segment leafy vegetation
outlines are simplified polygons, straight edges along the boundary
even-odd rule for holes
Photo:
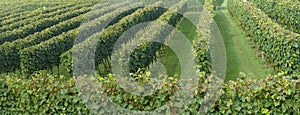
[[[289,31],[284,29],[270,18],[263,12],[255,7],[255,5],[249,2],[243,2],[239,1],[229,0],[228,3],[228,10],[235,19],[237,19],[241,27],[245,30],[246,34],[250,36],[252,41],[255,42],[258,47],[269,61],[274,68],[275,72],[287,72],[290,74],[295,74],[295,77],[300,77],[296,75],[298,75],[300,70],[300,47],[299,49],[300,42],[300,38],[299,34],[295,33]]]
[[[61,15],[62,14],[70,11],[75,10],[82,7],[83,6],[76,6],[72,7],[72,3],[71,5],[64,5],[56,7],[54,7],[50,9],[46,10],[43,12],[35,12],[32,14],[39,14],[41,15],[33,16],[32,16],[28,14],[30,18],[26,17],[25,16],[21,18],[21,19],[20,21],[16,21],[17,18],[12,18],[15,20],[6,20],[0,23],[4,26],[0,28],[0,31],[3,32],[10,30],[11,30],[22,27],[28,25],[29,25],[34,22],[38,20],[40,20],[46,18],[52,17],[57,15]],[[22,19],[22,18],[26,18],[24,19]],[[38,11],[40,11],[39,9]],[[14,24],[11,24],[12,23]]]
[[[164,43],[166,38],[169,36],[172,29],[168,28],[170,25],[174,27],[175,27],[182,17],[182,15],[177,13],[181,13],[184,14],[187,7],[186,1],[182,1],[180,2],[174,6],[170,7],[171,10],[166,12],[159,17],[156,21],[156,22],[160,24],[154,24],[156,23],[151,24],[143,30],[136,34],[136,38],[140,38],[138,40],[139,40],[144,39],[142,40],[160,41],[160,43],[158,42],[147,42],[136,47],[138,47],[131,54],[129,62],[129,71],[133,73],[137,72],[138,70],[142,68],[146,68],[153,62],[157,59],[157,53],[161,48],[163,46],[162,43]],[[127,45],[130,45],[130,43],[123,47],[122,50],[127,50]],[[138,39],[131,38],[133,39],[134,41]],[[125,51],[121,51],[119,52],[123,52]],[[151,28],[150,30],[148,29]]]
[[[54,36],[60,35],[60,34],[69,30],[72,29],[79,27],[85,16],[86,15],[82,15],[78,16],[69,20],[61,22],[60,23],[40,32],[30,35],[22,39],[17,40],[13,42],[8,42],[0,46],[0,59],[3,64],[1,65],[0,66],[2,72],[8,72],[13,71],[19,68],[20,68],[20,63],[21,63],[19,51],[23,49],[40,43],[46,40],[50,39]]]
[[[117,14],[121,14],[122,12],[122,15],[118,15],[118,17],[113,19],[109,26],[112,25],[116,23],[124,17],[130,14],[136,10],[137,9],[132,9],[132,7],[131,6],[137,6],[137,4],[134,4],[130,6],[129,7],[119,8],[119,9],[106,14],[89,22],[84,23],[82,24],[80,29],[77,28],[69,31],[58,36],[52,38],[37,45],[33,45],[20,51],[21,64],[21,68],[24,74],[25,73],[32,73],[38,70],[45,70],[50,69],[54,66],[57,66],[59,71],[59,65],[61,64],[60,60],[60,55],[72,48],[76,40],[77,43],[81,43],[78,41],[84,41],[84,39],[80,40],[77,39],[80,38],[86,38],[90,36],[96,32],[100,31],[101,27],[104,27],[104,24]],[[98,12],[93,12],[93,14],[100,14],[100,12],[106,12],[111,9],[107,8],[109,9],[102,10],[96,11]],[[77,37],[80,31],[81,36]],[[80,18],[79,22],[81,22],[83,18]],[[43,53],[43,52],[47,52],[48,53]],[[67,26],[62,26],[65,27]]]
[[[224,0],[213,0],[213,5],[214,7],[219,6],[221,6],[223,4]]]
[[[222,94],[219,98],[214,107],[210,109],[209,114],[234,114],[238,113],[243,114],[299,114],[300,112],[300,95],[299,97],[300,89],[299,91],[300,86],[299,79],[289,79],[289,76],[285,76],[284,73],[279,73],[278,75],[272,76],[267,77],[266,79],[258,80],[243,74],[235,81],[230,81],[223,86],[222,90]]]
[[[73,60],[78,60],[76,59],[72,59],[72,56],[75,57],[71,54],[74,52],[83,52],[90,51],[86,49],[94,45],[96,47],[95,62],[96,66],[102,63],[109,58],[114,46],[113,44],[117,41],[121,34],[131,27],[139,23],[140,23],[152,20],[158,18],[165,10],[161,8],[157,8],[152,6],[147,6],[149,7],[142,8],[123,18],[117,23],[105,29],[100,33],[96,33],[96,34],[88,38],[83,42],[80,44],[76,45],[71,49],[62,55],[61,57],[62,67],[67,68],[68,72],[72,73],[73,67]],[[159,2],[154,5],[159,5],[163,3]],[[96,42],[95,44],[95,40],[99,39],[98,43]],[[86,53],[80,53],[80,55],[84,55]]]
[[[300,33],[300,2],[293,0],[250,0],[251,2],[255,4],[255,6],[263,11],[271,18],[278,23],[283,27],[288,30],[298,33]]]
[[[24,26],[20,28],[15,29],[10,31],[6,31],[6,32],[0,34],[2,36],[0,40],[0,45],[1,45],[6,42],[11,42],[15,40],[23,38],[29,35],[34,33],[39,32],[58,23],[69,19],[80,15],[89,11],[90,9],[90,7],[83,7],[82,8],[69,12],[49,18],[45,18],[34,23],[30,25]],[[88,6],[88,5],[90,6],[93,4],[85,4]]]
[[[86,77],[80,78],[59,73],[72,73],[74,64],[79,59],[72,59],[76,53],[80,53],[77,58],[95,56],[95,62],[88,60],[84,63],[77,65],[76,69],[85,69],[85,64],[95,64],[99,70],[103,67],[111,70],[111,55],[115,44],[122,34],[138,24],[151,21],[159,23],[159,25],[151,23],[145,27],[152,28],[150,32],[145,28],[140,29],[130,40],[140,39],[155,40],[161,37],[177,36],[167,26],[173,26],[184,25],[178,28],[183,29],[193,25],[188,21],[180,22],[184,17],[176,12],[186,13],[187,6],[192,5],[189,1],[182,0],[164,8],[159,8],[164,2],[154,0],[152,6],[144,6],[143,0],[133,3],[126,1],[121,3],[111,4],[105,2],[92,7],[99,0],[88,0],[83,2],[79,0],[49,0],[45,1],[35,0],[24,0],[14,1],[0,0],[0,9],[6,9],[0,12],[0,75],[4,75],[0,79],[0,114],[90,114],[102,108],[88,108],[87,101],[80,97],[88,93],[93,93],[94,89],[85,91],[79,89],[85,85],[77,85],[78,81],[85,80]],[[234,77],[238,77],[236,81],[229,81],[225,83],[215,75],[212,52],[213,48],[211,40],[214,39],[214,20],[224,23],[218,23],[219,28],[228,33],[240,30],[228,19],[229,15],[223,16],[221,11],[215,11],[216,17],[213,13],[214,8],[222,4],[224,0],[200,0],[204,7],[192,7],[201,11],[200,16],[195,17],[199,22],[196,26],[182,31],[194,31],[185,33],[192,33],[193,35],[186,34],[192,43],[194,57],[197,61],[196,68],[199,72],[197,80],[192,79],[193,82],[200,82],[197,86],[188,88],[197,89],[190,95],[185,95],[192,98],[191,102],[184,106],[185,111],[181,113],[169,110],[169,114],[300,114],[300,108],[300,40],[299,34],[292,32],[298,27],[292,18],[297,19],[299,2],[295,0],[280,1],[275,0],[263,2],[259,0],[250,0],[257,5],[239,0],[228,0],[228,11],[261,52],[262,57],[268,60],[277,74],[268,76],[262,79],[254,79],[265,76],[249,75],[242,73],[236,74],[241,70],[235,71]],[[120,80],[116,75],[109,73],[100,74],[94,79],[97,86],[101,85],[101,91],[120,107],[130,110],[148,111],[160,108],[167,104],[178,106],[176,102],[170,101],[176,99],[177,92],[184,88],[184,79],[177,75],[160,78],[161,87],[153,86],[156,91],[151,95],[139,96],[131,93],[136,90],[146,90],[134,87],[127,92],[120,84]],[[154,83],[153,79],[149,79],[153,73],[146,68],[158,58],[156,53],[163,53],[163,45],[155,42],[147,42],[139,45],[131,55],[130,66],[132,70],[130,74],[141,84]],[[248,49],[239,51],[253,52],[247,44],[246,35],[230,36],[224,35],[222,36],[243,43],[242,47],[248,47]],[[247,63],[246,69],[259,69],[257,61],[254,54],[247,54],[253,56],[250,60],[243,58],[243,63]],[[57,65],[58,75],[47,74],[49,69],[53,71]],[[116,113],[119,111],[111,108],[107,113]],[[131,45],[128,41],[121,41],[124,46]],[[12,73],[17,70],[22,71],[20,74]],[[271,10],[262,8],[267,5]],[[228,69],[238,69],[234,66]],[[77,40],[78,34],[82,35]],[[27,4],[17,6],[15,4]],[[294,28],[290,31],[285,29]],[[283,8],[282,11],[276,8]],[[6,75],[2,74],[7,71]]]

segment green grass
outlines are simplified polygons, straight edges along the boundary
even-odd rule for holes
[[[165,67],[169,76],[180,75],[181,73],[181,68],[178,57],[177,56],[173,50],[167,47],[164,51],[164,53],[161,58],[160,61]],[[176,28],[186,36],[191,43],[196,35],[196,28],[193,24],[192,22],[187,19],[183,19],[177,26]],[[189,19],[193,19],[192,18],[198,21],[198,15],[200,14],[195,14],[191,13],[186,15]],[[174,33],[173,37],[177,37],[180,36],[179,33]],[[180,46],[180,42],[176,42],[175,41],[176,45],[178,43],[178,46]]]
[[[265,66],[260,58],[256,56],[255,50],[253,49],[253,45],[250,43],[245,34],[237,25],[232,19],[227,11],[223,10],[219,11],[215,11],[216,17],[215,15],[214,19],[218,26],[222,34],[226,49],[227,65],[226,77],[226,81],[230,80],[234,80],[238,77],[240,72],[243,72],[247,74],[251,74],[257,78],[262,79],[260,78],[265,78],[268,74],[272,73],[272,70]]]
[[[181,73],[181,68],[178,57],[172,49],[167,47],[164,51],[164,52],[161,58],[160,57],[160,62],[164,65],[167,71],[167,73],[169,76],[180,75]],[[192,25],[194,24],[187,19],[183,19],[177,26],[176,28],[184,34],[188,39],[191,43],[196,35],[196,27]],[[195,18],[195,14],[187,14],[186,17],[190,18],[188,19],[194,18],[192,19],[198,20],[199,16],[200,15],[196,15],[197,17],[196,16]],[[181,35],[176,35],[179,33],[174,33],[173,37],[179,36]],[[179,41],[178,44],[179,45],[180,45]]]

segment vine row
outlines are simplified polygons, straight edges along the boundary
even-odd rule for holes
[[[276,72],[286,72],[290,74],[297,73],[299,74],[300,68],[300,35],[296,33],[286,30],[270,18],[262,11],[256,8],[255,5],[249,2],[245,2],[229,0],[228,5],[228,9],[230,13],[240,24],[241,28],[245,30],[246,34],[251,35],[251,41],[254,42],[269,61],[274,68]]]
[[[132,11],[128,12],[128,10],[132,10],[131,9],[140,5],[142,5],[138,3],[134,4],[126,7],[120,8],[110,13],[104,15],[99,18],[98,18],[93,21],[85,23],[78,29],[71,30],[56,37],[50,39],[37,45],[26,48],[20,51],[21,64],[21,68],[24,74],[25,73],[32,73],[38,70],[45,70],[55,66],[59,67],[60,61],[60,55],[65,52],[72,48],[72,46],[77,43],[75,43],[75,39],[80,38],[85,38],[89,36],[91,36],[86,34],[86,32],[91,31],[102,31],[96,29],[100,28],[98,27],[103,25],[112,18],[117,15],[118,17],[119,18],[114,18],[113,22],[117,23],[121,18],[126,16],[130,14]],[[109,24],[113,26],[114,23]],[[77,35],[79,34],[84,34],[82,35]],[[43,52],[47,52],[48,53],[43,53]],[[117,14],[122,14],[120,15]]]
[[[3,33],[0,34],[1,38],[0,39],[0,45],[6,42],[11,42],[18,39],[21,39],[27,36],[36,32],[39,32],[60,22],[64,21],[82,14],[87,12],[92,8],[88,7],[84,7],[82,8],[71,12],[65,13],[67,14],[58,15],[54,17],[48,18],[46,18],[30,25],[25,26],[21,28],[15,29],[11,31],[7,31]]]
[[[123,18],[117,23],[105,29],[100,32],[95,34],[88,38],[83,42],[74,46],[74,47],[62,55],[61,58],[62,66],[67,69],[69,73],[73,73],[73,60],[77,60],[76,59],[72,59],[73,53],[74,52],[79,52],[83,51],[83,53],[77,53],[78,55],[77,59],[78,58],[83,57],[85,53],[84,49],[86,49],[92,47],[96,47],[95,63],[93,64],[99,65],[97,64],[103,63],[104,60],[109,58],[110,55],[114,46],[114,44],[122,34],[124,32],[128,29],[137,24],[144,22],[153,20],[159,17],[165,10],[161,8],[153,7],[156,6],[162,5],[162,2],[157,2],[152,6],[148,6],[144,8],[139,9],[133,13]],[[94,40],[99,40],[97,41]]]

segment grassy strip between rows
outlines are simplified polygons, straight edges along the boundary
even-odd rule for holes
[[[227,61],[227,70],[226,81],[231,80],[235,80],[238,76],[240,72],[244,72],[248,74],[253,74],[255,77],[260,78],[265,78],[268,74],[272,73],[272,70],[267,68],[264,64],[263,66],[261,59],[257,57],[253,49],[252,44],[249,44],[249,41],[242,29],[241,31],[238,26],[233,21],[230,16],[228,12],[224,10],[220,11],[215,11],[216,16],[214,18],[222,34],[224,42],[226,47]]]
[[[179,60],[177,56],[173,50],[171,48],[167,47],[164,49],[164,53],[163,53],[161,58],[159,59],[160,61],[165,67],[169,76],[180,75],[181,73],[181,66],[179,62]],[[196,35],[196,28],[193,24],[193,23],[188,20],[187,18],[183,18],[183,20],[178,24],[176,28],[186,36],[191,43],[194,39]],[[187,17],[193,18],[194,15],[190,13],[187,13],[186,16]],[[174,33],[173,37],[179,36],[178,35],[179,33]],[[175,42],[173,43],[178,43],[178,46],[180,46],[180,42]],[[196,18],[198,18],[197,16]]]

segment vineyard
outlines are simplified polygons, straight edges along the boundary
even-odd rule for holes
[[[300,114],[300,0],[172,0],[168,1],[150,0],[146,1],[138,0],[88,0],[84,1],[76,0],[22,0],[16,1],[0,0],[0,114],[122,114],[126,112],[130,114],[140,114],[144,112],[148,114],[285,114]],[[150,94],[146,93],[150,88],[155,90]]]

